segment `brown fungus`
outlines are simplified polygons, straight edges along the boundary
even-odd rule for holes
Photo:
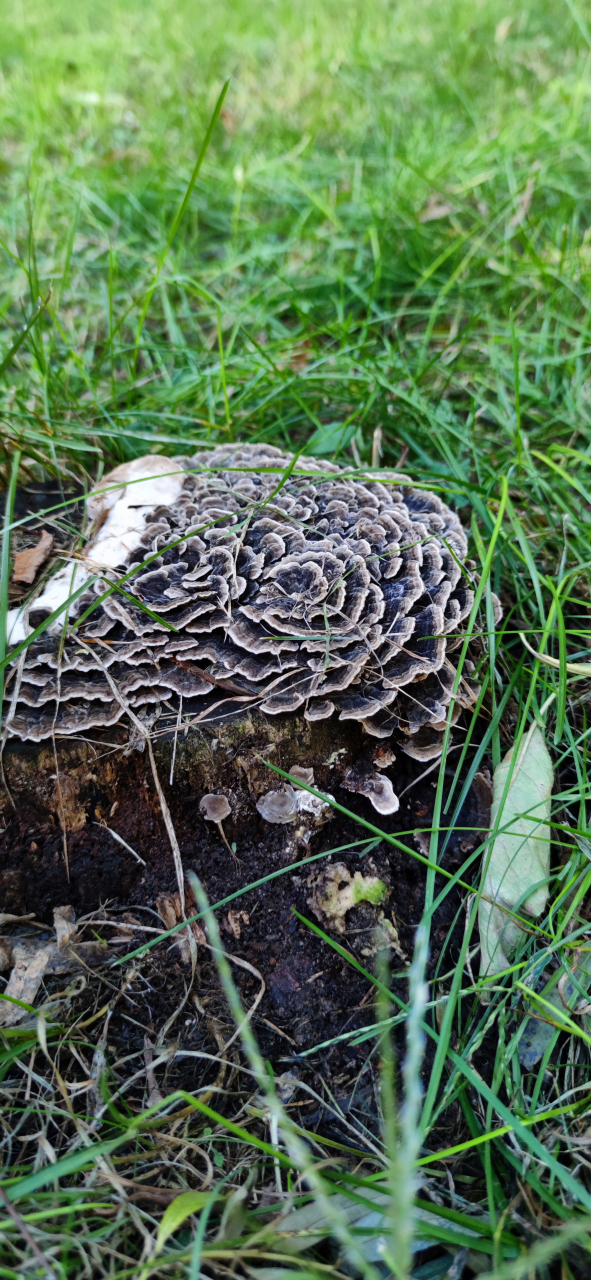
[[[222,839],[229,851],[238,869],[240,863],[235,851],[229,843],[225,834],[222,823],[232,812],[230,804],[226,796],[222,794],[215,794],[211,793],[203,796],[200,802],[199,809],[205,820],[216,824]]]
[[[399,800],[395,792],[391,781],[382,771],[395,762],[395,755],[389,748],[367,743],[344,776],[341,785],[346,790],[366,796],[379,814],[388,815],[396,813],[399,808]]]
[[[264,821],[275,824],[297,824],[294,832],[296,840],[308,843],[311,831],[325,824],[333,815],[331,803],[335,798],[328,793],[326,799],[312,794],[301,786],[286,783],[282,788],[268,791],[257,800],[256,807]],[[308,786],[314,785],[313,770],[294,765],[291,771],[292,776]]]
[[[201,813],[206,821],[214,822],[218,824],[231,814],[231,807],[225,795],[219,794],[207,794],[202,797],[199,807]]]
[[[298,711],[311,721],[331,716],[359,721],[375,739],[395,737],[408,753],[423,759],[440,749],[455,676],[453,642],[474,598],[462,569],[468,543],[458,518],[435,493],[413,488],[407,478],[384,470],[375,478],[356,478],[323,459],[303,458],[281,483],[293,458],[266,444],[229,444],[187,458],[167,459],[153,455],[115,469],[90,496],[87,513],[94,522],[83,558],[60,569],[31,607],[29,621],[33,628],[86,580],[88,587],[69,609],[69,624],[92,609],[78,628],[63,640],[63,617],[30,645],[18,676],[7,729],[10,734],[33,741],[114,724],[125,714],[124,702],[142,716],[154,709],[173,725],[181,697],[183,714],[204,722],[258,707],[269,716]],[[475,692],[462,680],[453,713],[474,702]],[[104,592],[126,573],[125,592]],[[15,638],[22,622],[11,618]]]
[[[314,769],[295,765],[290,768],[290,774],[291,778],[296,780],[296,786],[298,781],[310,787],[314,786]]]
[[[296,796],[293,787],[288,786],[275,790],[270,790],[258,799],[256,803],[257,810],[265,821],[275,824],[283,824],[294,821],[297,815]]]
[[[341,784],[346,790],[359,793],[368,797],[376,811],[383,815],[395,814],[399,808],[399,800],[394,791],[391,781],[381,773],[375,772],[368,772],[360,773],[351,769]]]

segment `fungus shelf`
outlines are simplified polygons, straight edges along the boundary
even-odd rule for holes
[[[89,584],[70,606],[65,640],[63,613],[15,662],[8,680],[7,734],[31,742],[115,725],[130,708],[161,728],[181,715],[184,725],[211,724],[253,707],[270,716],[300,711],[308,722],[334,718],[359,722],[370,736],[396,739],[404,752],[424,761],[438,756],[455,677],[453,654],[461,640],[461,625],[472,605],[471,574],[463,568],[468,544],[458,518],[435,494],[413,487],[407,477],[388,472],[360,479],[325,461],[293,458],[268,445],[226,445],[185,459],[147,457],[115,469],[88,498],[89,536],[84,555],[65,563],[30,607],[10,618],[10,640],[14,644],[85,583]],[[463,677],[454,697],[454,717],[475,702],[475,691]]]

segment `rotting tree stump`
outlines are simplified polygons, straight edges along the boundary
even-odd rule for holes
[[[0,802],[4,825],[0,895],[6,910],[44,914],[67,894],[78,911],[89,911],[103,901],[172,890],[176,885],[175,869],[147,751],[129,745],[127,726],[120,724],[110,730],[92,731],[84,739],[64,738],[38,745],[8,740],[3,759],[6,788]],[[288,772],[293,766],[312,767],[319,790],[334,792],[361,748],[363,732],[355,723],[310,722],[296,715],[268,718],[256,712],[178,734],[152,738],[156,767],[169,804],[186,871],[198,863],[206,886],[213,867],[225,894],[287,861],[297,861],[309,852],[315,824],[269,824],[258,814],[256,800],[283,783],[264,763],[266,759]],[[235,844],[242,871],[239,875],[215,826],[205,821],[198,806],[206,793],[224,793],[230,802],[231,814],[223,823],[228,842]],[[143,868],[109,832],[111,827],[147,864]],[[378,816],[368,803],[368,815]],[[352,797],[341,794],[343,804]]]
[[[387,771],[401,799],[399,812],[381,817],[364,795],[352,794],[341,786],[348,769],[368,751],[381,749],[355,722],[309,722],[297,714],[270,718],[252,711],[235,719],[178,734],[153,739],[154,757],[180,846],[184,872],[196,871],[213,903],[311,855],[335,849],[329,858],[278,877],[246,893],[219,913],[225,947],[258,968],[266,983],[259,1027],[271,1058],[286,1051],[285,1036],[296,1050],[372,1020],[369,984],[296,917],[293,908],[313,920],[313,879],[327,866],[345,867],[350,875],[377,876],[388,889],[383,905],[363,901],[348,911],[339,935],[328,921],[324,926],[372,969],[376,923],[384,918],[399,937],[393,953],[394,968],[404,968],[403,955],[410,956],[424,901],[425,867],[411,856],[421,842],[411,832],[430,827],[436,771],[424,778],[426,765],[399,752]],[[0,845],[0,900],[3,910],[19,915],[31,912],[49,923],[55,906],[70,902],[79,916],[103,906],[151,909],[150,924],[163,896],[173,897],[177,886],[173,857],[146,750],[130,749],[124,724],[85,737],[37,745],[8,741],[3,760],[7,790],[1,798],[3,830]],[[264,763],[267,759],[287,771],[295,767],[314,768],[314,785],[386,833],[399,834],[409,853],[382,840],[368,852],[356,842],[373,837],[351,817],[336,812],[318,827],[312,816],[282,824],[265,822],[257,809],[256,800],[282,782]],[[471,789],[442,861],[453,872],[479,843],[488,819],[486,787],[477,782]],[[232,807],[223,829],[240,862],[236,866],[215,824],[205,821],[198,807],[205,793],[224,793]],[[432,938],[433,965],[446,940],[462,898],[456,888],[447,897],[434,922]],[[164,963],[178,970],[179,952],[166,943]],[[145,867],[110,833],[115,832],[145,863]],[[173,783],[168,782],[175,750]]]
[[[432,819],[436,762],[453,697],[452,725],[473,708],[477,695],[468,661],[458,684],[455,677],[464,620],[472,609],[472,566],[462,569],[468,546],[458,518],[439,498],[393,473],[354,477],[325,462],[307,459],[303,473],[293,467],[297,460],[265,445],[235,444],[184,459],[148,457],[115,469],[87,498],[90,540],[75,566],[80,624],[64,639],[57,621],[14,662],[7,686],[7,733],[3,764],[8,794],[1,798],[0,909],[51,923],[52,908],[68,904],[80,917],[104,905],[112,914],[129,910],[152,927],[169,921],[180,876],[196,871],[214,904],[247,887],[248,892],[218,912],[225,944],[262,974],[268,991],[256,1015],[283,1043],[264,1046],[268,1052],[315,1043],[367,1019],[372,986],[294,915],[315,916],[371,969],[375,947],[389,944],[398,970],[404,969],[424,903],[425,866],[412,857]],[[11,611],[11,643],[16,646],[73,589],[72,566],[67,560],[32,601],[28,621],[19,606]],[[313,770],[315,786],[346,806],[349,815],[301,800],[260,805],[262,797],[282,785],[265,760],[287,770]],[[454,871],[486,827],[482,788],[475,786],[444,853],[445,865]],[[171,998],[200,977],[188,972],[179,939],[152,952]],[[457,888],[446,897],[432,926],[432,965],[436,965],[443,945],[462,933]],[[221,828],[204,820],[201,803],[211,793],[225,796],[231,809]],[[354,815],[402,838],[400,847],[368,836]],[[231,702],[260,708],[213,721]],[[194,726],[175,736],[176,711]],[[293,869],[293,864],[317,854],[326,860]],[[145,725],[157,715],[149,748]]]

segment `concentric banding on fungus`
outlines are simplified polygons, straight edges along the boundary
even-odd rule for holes
[[[22,670],[11,669],[16,694],[8,731],[32,742],[117,723],[128,707],[154,710],[158,703],[175,716],[181,697],[185,713],[213,720],[253,706],[272,716],[300,711],[311,722],[337,714],[341,720],[358,720],[376,739],[395,735],[416,758],[430,758],[439,745],[455,678],[450,642],[472,607],[473,593],[462,567],[468,543],[458,518],[436,494],[413,488],[405,477],[383,471],[375,478],[357,479],[330,462],[304,458],[283,481],[293,458],[268,445],[224,445],[189,458],[148,457],[116,468],[88,498],[88,513],[95,520],[86,551],[74,567],[75,585],[89,584],[70,610],[70,623],[88,609],[124,572],[128,576],[124,595],[114,590],[63,643],[63,618],[28,647]],[[30,609],[30,625],[34,626],[72,591],[73,565],[65,564]],[[474,692],[463,679],[453,713],[474,702]],[[105,669],[120,691],[122,701],[115,699]]]

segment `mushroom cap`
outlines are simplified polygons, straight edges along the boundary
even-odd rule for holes
[[[448,635],[457,633],[474,600],[461,569],[468,543],[458,518],[434,493],[413,489],[407,478],[383,470],[378,477],[352,477],[332,462],[303,458],[278,491],[277,478],[294,459],[269,445],[235,443],[176,460],[152,455],[118,466],[88,495],[88,509],[96,529],[81,558],[55,573],[30,610],[34,626],[86,582],[86,588],[70,608],[70,618],[92,609],[82,625],[62,643],[63,615],[27,649],[9,734],[33,741],[113,724],[125,716],[125,703],[134,710],[165,705],[173,723],[175,697],[202,722],[241,712],[251,702],[269,716],[299,711],[310,721],[333,715],[359,721],[375,739],[402,735],[417,754],[432,746],[437,727],[446,720],[456,672],[448,650]],[[115,591],[104,598],[104,584],[121,568],[129,574],[125,596]],[[475,693],[464,679],[454,696],[457,712],[474,702]],[[14,619],[12,643],[19,634],[19,617]]]
[[[353,767],[344,778],[341,785],[347,790],[367,796],[378,813],[385,815],[396,813],[399,808],[399,799],[395,793],[390,779],[384,774],[375,772],[371,768],[363,767],[363,763]]]
[[[265,821],[273,823],[289,823],[301,816],[308,826],[311,820],[313,826],[323,825],[332,815],[330,802],[334,798],[328,794],[326,800],[296,786],[286,783],[284,787],[265,793],[257,802],[257,809]],[[291,771],[292,775],[298,776],[309,785],[313,785],[313,770],[295,766]]]
[[[226,795],[209,793],[203,796],[200,802],[199,808],[202,815],[206,821],[218,823],[230,815],[232,810]]]
[[[291,767],[289,771],[292,778],[309,786],[314,786],[314,769],[296,765]]]
[[[396,813],[400,806],[399,798],[395,793],[390,779],[383,775],[375,775],[367,780],[367,787],[362,794],[367,795],[376,811],[384,816]]]
[[[289,785],[284,788],[269,791],[258,799],[256,805],[258,811],[266,822],[281,824],[291,822],[297,816],[297,812],[294,789]]]

